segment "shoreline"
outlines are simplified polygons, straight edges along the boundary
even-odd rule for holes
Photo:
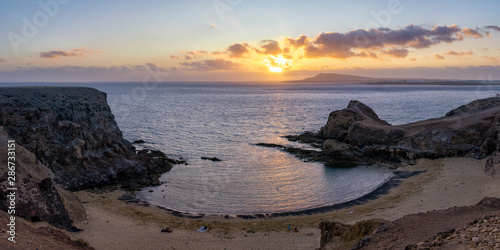
[[[318,226],[321,221],[338,221],[349,225],[363,220],[377,218],[392,221],[407,215],[458,206],[474,205],[486,196],[500,197],[500,183],[494,178],[484,175],[484,160],[476,160],[469,158],[445,158],[436,160],[422,159],[418,160],[416,165],[403,167],[399,170],[410,171],[427,171],[404,179],[398,186],[389,189],[387,193],[367,202],[322,213],[259,218],[254,219],[213,217],[194,218],[178,217],[168,213],[164,210],[154,206],[143,206],[136,204],[129,204],[119,199],[125,192],[120,190],[104,193],[94,193],[87,191],[74,192],[83,201],[89,220],[75,225],[84,231],[69,234],[74,239],[82,238],[97,249],[132,249],[147,245],[152,249],[162,249],[166,246],[175,248],[196,247],[219,247],[247,249],[252,248],[259,248],[279,249],[284,247],[308,249],[319,247],[320,233]],[[213,229],[206,233],[195,232],[202,226],[208,226]],[[287,233],[288,224],[299,229],[299,233]],[[168,234],[159,232],[164,227],[170,227],[175,232]],[[147,238],[148,243],[140,243]],[[120,233],[126,236],[121,238]]]
[[[241,214],[214,214],[192,213],[179,211],[152,204],[146,201],[138,199],[128,192],[125,193],[117,199],[123,201],[129,204],[134,204],[147,207],[156,207],[163,210],[172,215],[177,217],[194,219],[207,218],[207,219],[214,218],[220,218],[229,219],[238,218],[251,220],[256,219],[294,216],[322,214],[342,209],[349,208],[359,205],[366,204],[366,203],[377,199],[384,195],[388,194],[390,190],[402,184],[404,180],[422,173],[426,172],[426,170],[407,171],[395,170],[393,172],[394,176],[387,181],[383,183],[372,191],[356,199],[331,205],[327,205],[293,211],[265,213]]]

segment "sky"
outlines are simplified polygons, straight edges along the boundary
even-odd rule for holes
[[[500,80],[500,1],[431,1],[427,0],[313,1],[208,0],[176,1],[86,0],[29,0],[25,1],[3,0],[0,4],[0,82],[45,82],[142,81],[149,79],[164,81],[276,81],[300,79],[313,76],[319,73],[337,73],[379,77],[409,77],[443,79]]]

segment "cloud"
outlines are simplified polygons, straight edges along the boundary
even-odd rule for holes
[[[238,68],[241,66],[239,63],[235,63],[231,61],[222,59],[214,59],[212,60],[204,60],[200,61],[188,62],[181,63],[182,66],[186,67],[187,70],[200,71],[224,70],[233,70]]]
[[[409,53],[410,52],[406,49],[392,49],[388,50],[383,50],[383,53],[389,56],[397,58],[402,58],[406,57]]]
[[[229,57],[234,57],[239,58],[249,53],[248,47],[247,49],[248,44],[242,44],[236,43],[234,44],[229,46],[226,51],[229,53]]]
[[[170,59],[174,60],[178,60],[181,58],[178,56],[172,55],[171,54]]]
[[[196,59],[209,54],[207,53],[209,52],[202,50],[194,50],[192,51],[182,51],[181,54],[186,54],[185,58],[188,60],[193,59],[193,58]]]
[[[83,57],[87,54],[93,54],[94,52],[85,48],[80,48],[82,49],[74,49],[70,51],[64,51],[58,50],[54,51],[42,52],[39,53],[39,56],[43,58],[50,58],[48,59],[63,57]],[[97,53],[101,53],[100,51]]]
[[[494,30],[498,32],[500,32],[500,27],[499,26],[489,25],[491,26],[486,26],[483,28]]]
[[[434,57],[435,59],[439,60],[443,60],[446,58],[444,56],[437,54],[435,54]]]
[[[0,57],[0,62],[5,62],[5,60],[1,58]]]
[[[461,40],[465,37],[482,38],[481,29],[462,29],[456,25],[446,26],[436,26],[432,29],[428,29],[414,25],[410,25],[406,27],[399,29],[380,28],[367,30],[362,29],[354,30],[345,33],[333,32],[324,32],[313,38],[305,48],[305,56],[309,58],[325,57],[342,58],[346,58],[357,55],[352,51],[355,49],[368,49],[375,50],[384,48],[390,46],[400,50],[398,55],[402,55],[403,50],[407,47],[419,49],[426,48],[442,43],[450,43]]]
[[[211,28],[215,28],[216,26],[216,25],[212,23],[213,24],[209,24],[209,25]]]
[[[449,55],[459,56],[466,55],[473,55],[473,52],[471,51],[467,52],[463,52],[449,51],[449,50],[446,52],[442,54]]]
[[[369,51],[368,52],[364,51],[363,51],[359,53],[354,54],[356,55],[354,56],[363,57],[373,58],[375,59],[379,58],[377,54],[373,52]]]
[[[278,42],[279,41],[271,40],[264,40],[260,43],[263,44],[259,47],[262,49],[256,49],[256,52],[263,54],[278,55],[282,53],[282,51]]]
[[[309,38],[308,37],[304,35],[300,35],[297,39],[290,38],[286,38],[286,40],[292,47],[297,48],[303,47],[306,46],[309,40]]]
[[[487,59],[494,63],[499,63],[499,60],[497,58],[489,56],[482,56],[482,57]]]
[[[462,31],[462,34],[466,36],[464,37],[466,37],[483,38],[484,36],[477,30],[472,29],[468,28],[464,28]],[[486,33],[487,35],[490,33]]]

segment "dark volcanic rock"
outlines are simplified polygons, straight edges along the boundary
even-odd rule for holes
[[[326,139],[334,139],[338,141],[347,143],[354,146],[360,146],[376,144],[387,144],[394,143],[402,139],[404,132],[380,119],[372,109],[359,101],[354,100],[350,102],[347,108],[337,111],[332,112],[329,117],[326,125],[320,130],[319,134]]]
[[[498,124],[500,124],[500,97],[478,100],[450,111],[445,117],[396,126],[392,126],[378,117],[372,109],[358,101],[351,101],[347,108],[332,112],[327,123],[317,135],[328,141],[333,140],[345,144],[344,148],[351,148],[360,149],[367,158],[374,158],[400,160],[412,160],[418,158],[433,158],[453,156],[472,156],[478,158],[483,158],[489,156],[499,148],[498,137]],[[328,151],[330,147],[323,147]]]
[[[487,99],[482,99],[476,100],[468,104],[464,105],[461,106],[446,113],[445,117],[450,117],[463,115],[475,113],[485,110],[491,107],[498,106],[500,106],[500,98],[485,98]]]
[[[216,157],[201,157],[201,159],[205,160],[216,161],[219,162],[217,161],[222,161],[222,160]]]
[[[159,184],[157,178],[159,174],[169,170],[171,166],[165,159],[146,155],[137,155],[131,143],[124,139],[116,123],[106,100],[106,94],[95,89],[75,87],[51,87],[47,88],[35,87],[28,87],[18,88],[0,88],[0,124],[11,138],[34,154],[39,162],[49,167],[54,174],[54,180],[64,188],[74,190],[118,183],[146,185]]]
[[[12,191],[8,188],[17,188],[14,192],[15,196],[15,215],[20,216],[28,220],[39,221],[46,221],[57,227],[70,230],[72,229],[72,223],[85,220],[86,216],[83,206],[77,197],[70,192],[64,190],[51,180],[48,174],[50,171],[47,167],[37,163],[34,155],[19,145],[15,145],[15,179],[9,179],[8,169],[6,160],[0,162],[0,170],[2,174],[0,177],[0,210],[8,211],[10,204],[10,196]],[[7,136],[0,126],[0,155],[7,155]],[[13,181],[12,186],[10,181]]]

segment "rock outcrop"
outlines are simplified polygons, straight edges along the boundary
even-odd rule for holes
[[[365,236],[370,235],[378,228],[385,223],[389,223],[389,221],[382,220],[378,219],[370,219],[372,220],[361,221],[353,225],[350,225],[337,222],[332,222],[324,221],[320,223],[319,228],[321,231],[320,245],[320,249],[349,249],[358,241]]]
[[[495,238],[495,233],[498,234],[498,230],[495,232],[482,230],[496,229],[498,226],[497,222],[500,215],[500,199],[486,197],[476,205],[464,207],[455,207],[443,210],[436,210],[425,213],[413,214],[405,216],[390,223],[384,223],[372,234],[365,237],[356,243],[352,249],[464,249],[480,247],[482,243],[486,243],[485,249],[496,249],[500,245]],[[466,228],[474,228],[475,232],[470,233]],[[479,224],[485,228],[478,229]],[[479,237],[475,242],[473,237]],[[458,248],[464,246],[466,248]]]
[[[64,229],[73,230],[72,223],[82,221],[86,219],[86,214],[83,206],[77,197],[70,192],[63,189],[50,178],[48,174],[50,171],[47,167],[36,162],[35,156],[20,145],[15,145],[15,175],[8,175],[9,170],[5,159],[0,162],[0,170],[2,174],[0,177],[0,210],[9,211],[11,206],[11,193],[14,194],[14,207],[15,215],[34,221],[46,221],[57,227]],[[0,126],[0,156],[8,156],[7,135]],[[14,179],[9,180],[8,176],[14,176]],[[9,188],[15,188],[13,193]]]
[[[130,185],[152,185],[159,184],[158,179],[160,174],[167,171],[172,167],[165,158],[151,156],[145,153],[137,154],[133,145],[123,138],[122,134],[106,101],[106,94],[95,89],[79,87],[20,87],[0,88],[0,123],[10,138],[14,139],[17,143],[33,153],[40,164],[47,166],[54,181],[66,189],[76,190],[104,185],[119,183]]]
[[[500,144],[498,135],[500,122],[500,98],[496,97],[474,101],[449,112],[442,118],[432,119],[396,126],[391,125],[380,119],[372,109],[358,101],[351,101],[347,108],[332,112],[329,117],[327,124],[322,128],[316,136],[324,140],[323,149],[326,153],[333,153],[345,155],[353,154],[366,159],[376,159],[380,161],[410,161],[420,158],[432,158],[458,156],[471,156],[477,158],[493,157],[489,161],[488,174],[494,174],[500,159],[497,152],[500,148]]]

